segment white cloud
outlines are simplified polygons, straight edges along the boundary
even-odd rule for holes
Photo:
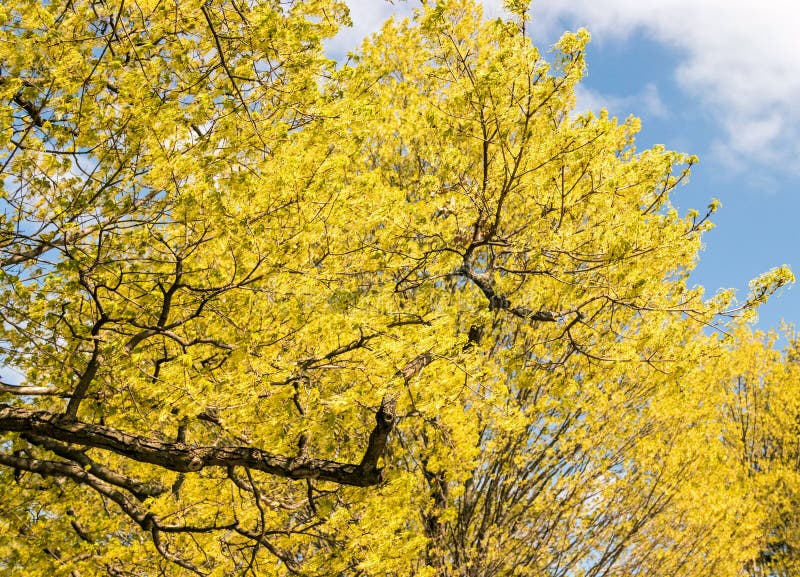
[[[576,111],[581,112],[589,110],[596,112],[603,108],[608,110],[610,114],[623,118],[629,114],[633,114],[641,116],[646,115],[652,117],[664,118],[668,116],[668,109],[663,101],[655,84],[648,83],[639,93],[627,96],[617,96],[607,95],[590,89],[581,84],[576,87]]]
[[[352,28],[342,30],[338,36],[328,43],[328,48],[331,53],[337,55],[343,55],[357,47],[365,37],[379,30],[382,24],[392,16],[403,17],[412,15],[415,8],[420,7],[420,2],[416,0],[360,0],[344,0],[350,9],[350,14],[353,24]],[[489,18],[495,18],[503,13],[502,0],[483,0],[484,15]]]
[[[552,32],[561,17],[587,27],[598,41],[623,40],[638,30],[678,50],[683,59],[674,74],[679,84],[710,110],[722,129],[722,134],[714,146],[721,155],[735,158],[745,156],[749,159],[787,167],[795,166],[800,150],[800,37],[795,28],[800,17],[800,2],[776,0],[757,2],[740,0],[661,0],[650,2],[635,0],[542,0],[533,2],[536,27]]]
[[[339,58],[358,47],[364,38],[379,30],[384,22],[394,15],[398,17],[410,16],[416,3],[412,2],[398,1],[391,3],[385,0],[344,0],[350,9],[350,14],[353,24],[351,28],[342,29],[334,39],[326,43],[327,49],[332,56]]]
[[[661,98],[656,85],[649,82],[645,87],[640,97],[646,111],[651,115],[662,119],[668,115],[668,110]]]

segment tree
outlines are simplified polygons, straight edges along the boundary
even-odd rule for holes
[[[575,86],[584,72],[585,31],[565,34],[550,65],[525,37],[523,7],[509,20],[485,21],[471,0],[425,3],[412,21],[392,22],[338,68],[322,51],[322,42],[349,20],[339,2],[50,2],[13,0],[0,7],[3,205],[0,242],[3,365],[20,378],[1,384],[2,569],[69,574],[537,575],[696,574],[703,569],[734,575],[748,558],[747,503],[717,459],[725,452],[698,365],[723,345],[701,329],[732,309],[730,293],[707,300],[686,282],[715,207],[681,216],[668,199],[696,159],[658,147],[637,153],[632,142],[639,122],[573,112]],[[741,310],[749,310],[792,277],[779,268],[760,279]],[[725,506],[709,506],[707,496],[719,490]]]
[[[722,404],[725,436],[734,461],[740,464],[747,488],[758,507],[759,528],[753,533],[758,536],[756,553],[746,567],[747,575],[762,577],[786,577],[796,574],[800,566],[800,521],[797,513],[800,500],[800,455],[798,444],[798,426],[800,422],[800,408],[798,404],[798,337],[792,330],[784,330],[782,350],[777,348],[778,333],[755,332],[745,326],[737,327],[735,342],[709,367],[724,390],[725,400]]]

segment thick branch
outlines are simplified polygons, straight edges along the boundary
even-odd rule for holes
[[[99,341],[95,338],[93,342],[93,349],[91,358],[74,391],[70,398],[65,412],[68,417],[73,419],[77,417],[78,408],[84,398],[89,387],[97,373],[101,363],[102,357],[100,353]],[[102,319],[96,323],[92,330],[92,336],[96,337],[104,320]]]
[[[167,488],[157,482],[146,483],[119,473],[92,460],[83,451],[77,450],[52,439],[25,432],[22,437],[30,443],[43,447],[61,457],[74,462],[104,482],[126,489],[139,501],[143,501],[149,497],[158,496],[166,492]]]
[[[44,124],[44,120],[41,116],[39,108],[35,106],[33,102],[23,97],[21,93],[17,93],[12,99],[14,103],[15,103],[19,106],[27,113],[34,125],[41,128]]]
[[[520,318],[533,321],[555,322],[565,314],[552,311],[542,310],[536,311],[523,307],[514,307],[506,296],[498,294],[495,290],[492,285],[491,279],[488,274],[481,274],[474,272],[469,266],[465,265],[457,269],[456,273],[472,281],[483,293],[487,299],[491,310],[505,310]]]
[[[0,267],[4,268],[12,266],[35,259],[51,248],[54,243],[52,242],[47,242],[42,241],[26,250],[21,250],[18,243],[14,248],[19,251],[12,254],[3,259],[0,259]]]
[[[6,393],[15,395],[32,396],[58,396],[67,397],[70,395],[48,387],[34,386],[16,386],[0,382],[0,393]]]
[[[176,472],[193,472],[209,467],[226,467],[240,466],[291,479],[317,479],[345,485],[364,487],[376,485],[382,481],[382,471],[376,464],[385,447],[388,435],[394,426],[394,403],[385,399],[377,415],[377,424],[371,435],[362,462],[357,465],[301,456],[292,458],[268,453],[254,447],[197,447],[179,442],[170,443],[129,434],[107,426],[83,423],[57,414],[0,404],[0,431],[31,433],[57,440],[89,447],[108,450],[136,461],[156,465]]]
[[[380,476],[380,470],[377,466],[378,460],[384,453],[388,437],[394,426],[396,419],[396,398],[387,396],[382,399],[381,405],[376,415],[376,426],[372,431],[369,438],[368,446],[359,467],[365,471],[374,472]]]

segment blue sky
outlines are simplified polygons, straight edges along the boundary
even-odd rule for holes
[[[749,280],[774,267],[787,264],[800,278],[800,35],[796,28],[800,18],[800,3],[793,0],[535,0],[532,5],[531,37],[539,48],[545,52],[564,30],[586,27],[593,37],[587,53],[588,74],[578,93],[578,109],[605,109],[621,119],[632,113],[642,119],[642,130],[636,145],[641,149],[657,144],[701,157],[689,183],[673,199],[678,208],[703,210],[713,197],[721,199],[722,207],[713,220],[718,226],[704,237],[705,248],[690,283],[704,285],[709,295],[721,288],[735,288],[742,299],[747,293]],[[347,0],[354,26],[335,39],[331,52],[350,50],[392,14],[410,14],[418,1]],[[786,287],[759,311],[759,328],[778,327],[782,319],[800,327],[800,286]],[[501,0],[483,0],[488,15],[501,15]]]

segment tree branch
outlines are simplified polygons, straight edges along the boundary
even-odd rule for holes
[[[48,387],[32,386],[16,386],[0,382],[0,393],[6,393],[15,395],[30,396],[54,396],[69,397],[70,393],[64,393]]]
[[[377,465],[395,421],[394,400],[384,398],[376,417],[377,423],[371,434],[364,456],[358,465],[301,456],[291,458],[272,454],[254,447],[197,447],[179,442],[170,443],[134,435],[107,426],[85,423],[57,414],[0,404],[0,431],[20,432],[42,436],[52,439],[110,451],[139,462],[152,464],[176,472],[194,472],[209,467],[227,467],[240,466],[291,479],[318,479],[344,485],[366,487],[378,484],[382,481],[382,471]]]
[[[42,128],[45,122],[41,116],[39,108],[31,101],[23,97],[21,92],[16,93],[11,100],[26,112],[35,126]]]
[[[564,316],[564,313],[544,310],[536,311],[523,307],[513,307],[508,298],[497,293],[494,289],[489,275],[476,273],[471,267],[465,265],[456,270],[456,274],[467,278],[481,290],[489,302],[490,310],[505,310],[517,317],[526,320],[546,322],[556,322],[560,318]]]
[[[376,466],[379,459],[384,453],[388,437],[394,426],[396,419],[396,397],[384,396],[379,409],[376,415],[376,426],[372,431],[369,438],[368,446],[359,467],[366,472],[374,472],[379,475],[381,470]]]
[[[25,433],[21,436],[27,441],[48,450],[61,457],[74,462],[104,482],[126,489],[139,501],[143,501],[149,497],[159,496],[167,491],[166,487],[157,482],[146,483],[116,472],[92,459],[82,451],[74,449],[57,441],[29,433]]]

